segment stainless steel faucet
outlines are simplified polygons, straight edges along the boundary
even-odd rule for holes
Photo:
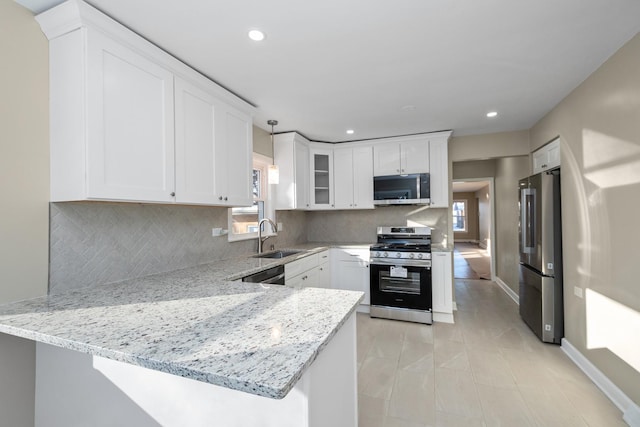
[[[271,237],[272,236],[267,236],[263,237],[262,234],[262,227],[265,222],[267,222],[271,225],[274,232],[278,233],[277,226],[271,219],[267,218],[263,218],[263,219],[259,221],[258,228],[258,252],[260,255],[263,251],[263,244],[267,239]]]

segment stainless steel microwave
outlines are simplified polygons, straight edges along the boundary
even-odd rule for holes
[[[430,175],[427,173],[415,174],[383,176],[378,176],[374,177],[374,205],[393,205],[416,204],[430,204]]]

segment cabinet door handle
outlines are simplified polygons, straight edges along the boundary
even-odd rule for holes
[[[226,201],[229,199],[225,196],[224,199]]]
[[[309,276],[304,276],[303,275],[302,280],[306,280],[308,277]]]
[[[323,271],[323,268],[319,268],[320,271]]]
[[[221,196],[219,196],[219,200],[223,200],[223,197]]]
[[[170,195],[171,197],[175,197],[175,192],[171,192]]]
[[[395,170],[398,172],[400,172],[400,170],[398,169]]]

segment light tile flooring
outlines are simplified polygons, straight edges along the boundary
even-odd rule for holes
[[[455,314],[456,324],[437,323],[431,326],[412,323],[370,318],[368,314],[357,314],[358,337],[359,427],[480,426],[543,426],[560,427],[585,426],[598,427],[625,426],[621,413],[589,379],[568,359],[559,346],[541,343],[521,320],[516,305],[495,283],[484,280],[456,280],[456,295],[458,310]]]

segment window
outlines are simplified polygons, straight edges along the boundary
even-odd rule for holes
[[[229,209],[228,229],[229,227],[228,241],[244,240],[257,238],[258,234],[258,225],[260,220],[266,217],[273,218],[273,214],[269,210],[268,166],[272,163],[272,159],[254,152],[253,157],[253,182],[252,187],[253,201],[253,205],[249,207],[241,207]],[[268,226],[265,235],[273,231]]]
[[[463,232],[467,232],[467,223],[466,219],[467,209],[467,200],[453,200],[453,231]]]

